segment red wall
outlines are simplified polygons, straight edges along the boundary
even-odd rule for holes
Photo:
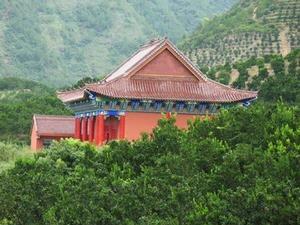
[[[31,136],[31,149],[35,151],[37,151],[37,150],[42,148],[43,147],[43,143],[41,139],[38,137],[37,132],[35,126],[32,127]]]
[[[160,112],[158,113],[153,113],[133,112],[127,112],[126,114],[125,129],[125,138],[129,140],[134,140],[139,138],[141,133],[145,132],[150,133],[152,132],[153,128],[157,126],[157,124],[158,120],[162,118],[163,116]],[[176,125],[181,128],[186,128],[187,126],[187,122],[189,119],[193,119],[196,117],[195,115],[185,114],[177,114],[176,117]],[[199,117],[203,118],[206,116],[198,116]]]

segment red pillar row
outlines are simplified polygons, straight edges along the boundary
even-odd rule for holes
[[[89,141],[90,143],[94,143],[97,145],[102,145],[104,141],[105,137],[104,136],[104,124],[105,122],[104,115],[99,115],[95,117],[93,116],[89,117],[77,118],[75,120],[75,133],[74,137],[81,140],[82,141]],[[125,137],[125,115],[121,115],[120,117],[119,126],[119,139],[124,139]]]
[[[81,140],[83,141],[87,141],[88,139],[88,135],[87,131],[88,133],[87,127],[88,129],[88,118],[86,117],[85,116],[82,120],[82,135]]]
[[[74,138],[76,139],[80,139],[81,137],[81,118],[75,118],[75,127]]]
[[[94,121],[94,116],[90,116],[88,119],[88,132],[89,130],[88,135],[88,139],[91,144],[94,140],[94,130],[95,126]]]
[[[119,129],[120,127],[119,132],[119,139],[124,139],[125,137],[125,115],[121,115],[120,118],[120,123],[119,127],[120,125]]]
[[[96,118],[95,127],[96,125],[95,134],[95,144],[98,145],[102,145],[104,140],[104,115],[98,115]]]

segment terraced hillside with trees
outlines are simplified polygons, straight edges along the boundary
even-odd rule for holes
[[[209,68],[206,66],[201,69],[211,78],[227,85],[242,89],[259,90],[260,92],[259,97],[264,98],[266,97],[268,101],[274,100],[279,98],[279,95],[289,102],[300,103],[300,97],[299,93],[300,87],[300,49],[291,51],[285,58],[281,55],[270,55],[260,58],[251,57],[250,59],[244,61],[240,61],[233,64],[226,63],[226,64]]]
[[[300,1],[296,0],[256,0],[250,1],[246,0],[242,0],[237,4],[228,12],[223,15],[216,17],[201,24],[195,32],[181,43],[181,47],[194,62],[200,67],[207,65],[209,66],[222,65],[227,62],[232,63],[241,60],[245,60],[251,57],[260,57],[265,55],[278,54],[285,56],[293,50],[300,47]]]
[[[43,0],[39,1],[33,0],[0,0],[0,76],[15,76],[41,82],[53,86],[62,86],[66,84],[71,84],[85,76],[99,77],[107,73],[134,51],[141,44],[147,40],[155,37],[168,35],[174,42],[184,35],[194,30],[198,23],[206,17],[210,17],[229,9],[236,0],[175,0],[160,0],[142,1],[138,0],[118,1],[96,0]]]

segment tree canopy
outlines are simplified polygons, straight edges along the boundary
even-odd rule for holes
[[[28,224],[32,225],[43,224],[154,224],[254,224],[258,225],[285,224],[300,224],[300,188],[300,126],[299,109],[279,103],[275,106],[256,105],[248,109],[240,108],[222,111],[217,119],[191,122],[187,130],[181,130],[174,125],[175,118],[161,120],[151,135],[144,135],[137,141],[131,143],[126,141],[111,142],[108,146],[98,149],[91,145],[70,139],[54,144],[49,148],[30,159],[18,160],[14,168],[0,174],[0,221],[4,224]]]

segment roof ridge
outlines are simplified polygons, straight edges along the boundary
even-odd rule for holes
[[[142,51],[150,47],[158,44],[159,43],[161,44],[159,45],[150,51],[147,55],[147,56],[157,49],[158,47],[159,46],[167,40],[165,39],[159,39],[159,40],[151,42],[152,43],[145,46],[141,47],[124,61],[117,67],[113,71],[103,78],[103,81],[105,81],[113,74],[121,68],[135,56]],[[148,57],[143,57],[143,58],[137,61],[132,67],[137,66],[135,65],[142,62]],[[113,78],[109,81],[115,80],[117,78],[122,76],[122,75],[115,78]],[[129,69],[125,71],[128,72],[126,71],[131,70]]]
[[[76,118],[74,116],[70,115],[71,116],[65,115],[48,115],[38,114],[34,114],[33,117],[36,118],[41,117],[39,118],[44,117],[59,118]]]
[[[57,90],[56,93],[59,94],[64,93],[62,94],[66,93],[70,93],[76,91],[82,91],[80,90],[84,91],[84,89],[86,88],[82,87],[80,88],[69,90],[63,91],[65,90]]]
[[[164,39],[154,38],[152,39],[146,43],[140,46],[140,51],[142,49],[158,43],[159,42],[164,41],[162,40],[166,40]]]

